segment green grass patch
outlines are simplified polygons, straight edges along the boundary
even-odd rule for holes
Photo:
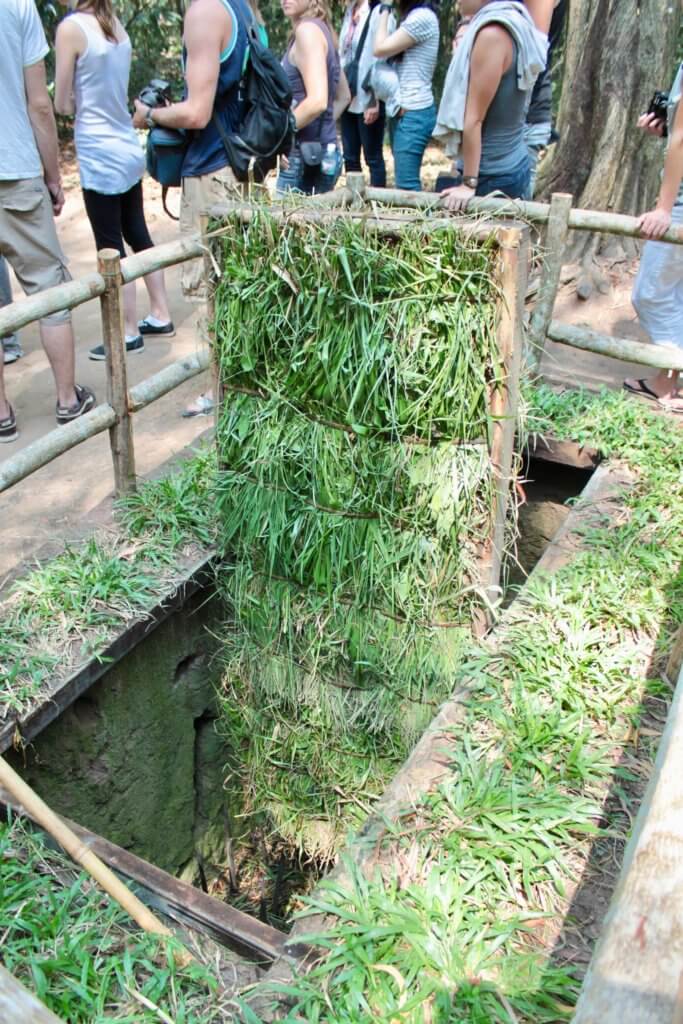
[[[177,1024],[212,1024],[226,1019],[216,979],[210,971],[197,964],[180,971],[172,958],[174,943],[133,930],[129,917],[84,873],[79,873],[67,859],[47,848],[42,839],[16,822],[0,822],[0,928],[3,966],[39,997],[59,1018],[72,1024],[96,1024],[101,1021],[117,1020],[121,1024],[157,1024],[161,1020],[172,1020]]]
[[[24,713],[32,702],[49,692],[50,687],[78,663],[100,656],[117,629],[154,606],[167,590],[177,567],[178,554],[199,546],[211,546],[215,535],[215,515],[212,503],[212,491],[215,474],[215,448],[204,448],[168,477],[142,484],[137,493],[117,503],[119,533],[99,536],[81,544],[66,547],[60,556],[37,566],[15,583],[2,606],[2,628],[0,632],[0,720],[9,713]]]
[[[587,529],[584,550],[552,576],[536,577],[508,612],[501,644],[473,644],[452,678],[453,686],[468,685],[472,692],[463,721],[445,747],[452,769],[445,781],[407,810],[370,881],[349,864],[350,885],[322,882],[303,914],[327,914],[328,928],[314,937],[329,953],[311,973],[278,990],[289,1002],[288,1021],[360,1023],[368,1020],[412,1024],[540,1024],[571,1019],[582,978],[570,950],[551,956],[574,886],[579,883],[592,844],[606,835],[624,840],[626,820],[602,821],[605,800],[612,787],[631,800],[633,750],[620,767],[633,730],[645,715],[645,700],[667,700],[671,688],[659,677],[661,658],[683,617],[683,576],[680,565],[680,539],[683,534],[683,449],[680,426],[620,394],[555,393],[542,386],[529,394],[529,428],[600,447],[605,453],[628,464],[637,477],[617,520]],[[640,739],[641,777],[654,753],[656,730],[648,729]],[[245,1007],[244,1020],[257,1019]]]

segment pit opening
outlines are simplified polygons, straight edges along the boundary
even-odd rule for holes
[[[239,781],[240,749],[233,749],[221,727],[215,694],[221,678],[218,632],[226,613],[209,583],[166,620],[153,629],[24,749],[9,756],[15,767],[57,812],[215,897],[280,930],[287,931],[302,894],[309,893],[330,865],[326,860],[299,856],[275,834],[267,810],[244,811],[248,802]],[[525,462],[525,503],[521,506],[516,560],[507,567],[507,602],[511,601],[569,513],[571,500],[579,495],[594,471],[531,457]]]

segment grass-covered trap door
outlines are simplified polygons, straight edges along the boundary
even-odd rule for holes
[[[369,798],[400,761],[445,697],[466,636],[483,621],[497,585],[504,542],[511,534],[510,490],[521,344],[520,318],[526,263],[526,231],[421,219],[393,221],[342,214],[313,220],[252,211],[247,221],[236,218],[213,238],[213,262],[220,272],[215,291],[215,350],[222,392],[219,422],[218,534],[226,559],[220,582],[235,617],[223,640],[227,664],[225,712],[237,744],[247,747],[249,767],[240,769],[253,807],[266,812],[279,835],[311,855],[331,855],[342,823],[365,808],[358,787]]]

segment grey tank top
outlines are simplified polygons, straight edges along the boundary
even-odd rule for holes
[[[325,112],[297,133],[297,141],[319,141],[324,145],[336,142],[336,127],[333,114],[333,104],[340,76],[340,62],[334,39],[328,26],[322,19],[305,17],[304,21],[309,21],[318,26],[325,36],[327,43],[326,67],[328,90],[328,100]],[[305,85],[298,69],[289,58],[291,48],[290,44],[282,61],[282,65],[287,75],[293,97],[293,107],[306,97]]]
[[[524,139],[524,129],[526,110],[529,93],[519,89],[517,85],[517,65],[518,47],[513,39],[513,56],[510,68],[503,76],[482,125],[482,146],[479,175],[505,174],[517,171],[528,157]]]

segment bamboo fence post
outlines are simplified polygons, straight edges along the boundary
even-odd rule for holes
[[[527,280],[529,241],[529,228],[518,225],[498,229],[497,238],[499,247],[498,276],[500,291],[497,337],[499,358],[504,367],[502,386],[492,391],[490,402],[490,413],[493,423],[490,450],[495,496],[490,535],[481,557],[482,583],[492,607],[500,597],[500,577],[504,548],[507,506],[510,499],[510,487],[519,400],[519,383],[523,344],[523,304]],[[488,628],[492,618],[490,610],[479,615],[475,622],[475,632],[480,634]]]
[[[162,936],[173,937],[173,932],[156,917],[124,883],[107,867],[14,770],[4,758],[0,755],[0,784],[7,789],[29,816],[58,842],[74,861],[83,867],[98,883],[133,919],[145,931]],[[175,956],[177,966],[185,966],[194,960],[188,950],[181,948]]]
[[[125,337],[123,318],[121,262],[118,250],[104,249],[98,253],[98,269],[105,281],[105,291],[100,300],[106,365],[107,387],[107,401],[115,411],[116,421],[110,429],[110,443],[114,472],[116,497],[136,491],[135,466],[132,426],[128,404],[128,394]]]
[[[214,341],[212,334],[215,323],[215,287],[214,278],[217,269],[211,254],[211,242],[209,230],[210,217],[207,212],[200,215],[200,232],[204,273],[206,288],[206,302],[202,314],[205,319],[204,330],[200,332],[210,351],[211,386],[213,402],[213,422],[215,427],[217,418],[219,405],[221,398],[218,374],[218,363],[213,353]]]
[[[346,176],[346,184],[351,194],[351,209],[362,209],[366,201],[366,184],[364,176],[362,172],[349,172]]]
[[[567,193],[553,193],[551,197],[549,216],[545,237],[545,251],[540,285],[537,299],[532,316],[528,336],[528,360],[532,372],[538,373],[542,357],[548,329],[552,316],[559,284],[564,252],[569,231],[569,221],[572,205],[572,195]]]

